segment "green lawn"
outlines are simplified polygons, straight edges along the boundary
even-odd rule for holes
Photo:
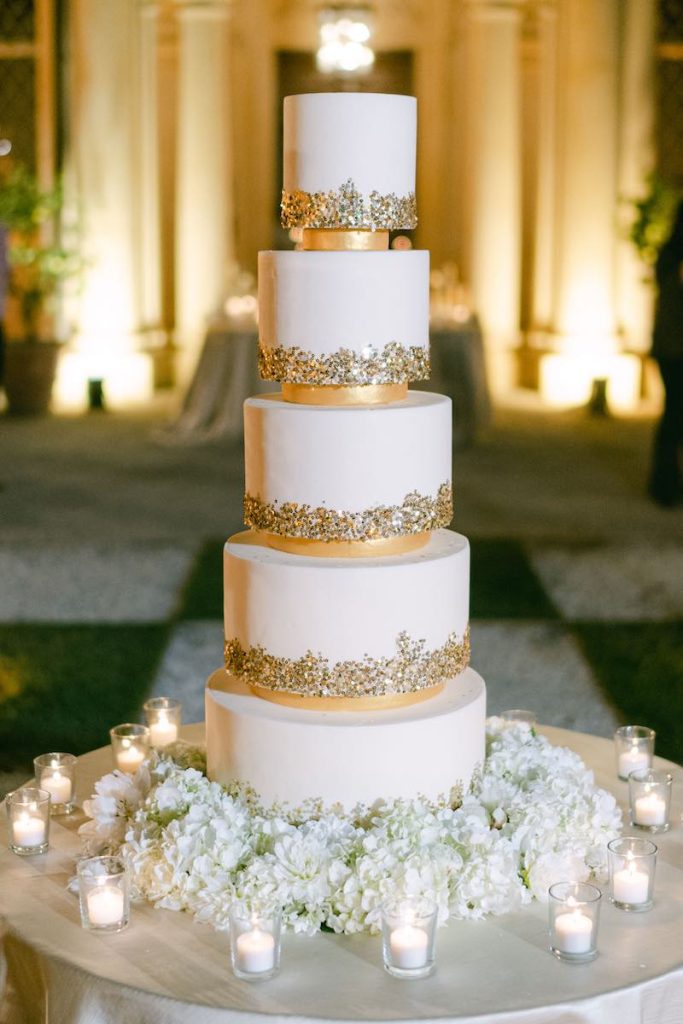
[[[164,649],[169,631],[168,625],[19,625],[0,625],[0,770],[32,769],[32,758],[40,753],[61,750],[78,754],[103,745],[109,741],[108,730],[114,724],[139,719],[139,709]]]

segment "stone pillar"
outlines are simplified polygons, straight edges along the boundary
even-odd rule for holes
[[[557,84],[557,12],[554,3],[542,3],[537,10],[537,39],[538,45],[537,96],[535,199],[533,214],[533,241],[531,322],[534,329],[547,330],[552,322],[553,306],[553,288],[556,168],[555,164]]]
[[[158,4],[142,2],[140,13],[140,103],[139,107],[140,243],[139,301],[141,328],[146,333],[155,332],[160,328],[162,320],[161,303],[161,250],[158,104]]]
[[[138,354],[140,317],[139,270],[139,123],[140,85],[139,76],[140,30],[138,0],[119,0],[115,3],[103,3],[99,0],[75,0],[71,7],[70,43],[73,60],[70,70],[70,147],[66,156],[66,179],[78,202],[82,249],[87,261],[79,295],[69,312],[77,330],[73,348],[60,363],[56,401],[81,406],[85,400],[87,379],[103,379],[106,402],[111,405],[149,398],[151,383],[149,360]]]
[[[77,0],[72,20],[74,67],[71,149],[68,158],[81,211],[83,248],[88,260],[79,304],[80,335],[96,348],[103,333],[109,337],[101,348],[121,345],[137,327],[137,295],[134,256],[136,237],[136,114],[138,99],[137,64],[138,42],[137,0],[122,0],[115,4],[103,4],[96,0]]]
[[[615,331],[614,278],[616,208],[618,13],[618,0],[564,0],[559,8],[558,31],[558,170],[555,328],[564,338],[564,350],[594,355],[598,348],[607,346]]]
[[[654,62],[656,27],[656,6],[654,0],[625,0],[623,12],[622,60],[620,99],[620,139],[618,177],[618,193],[621,198],[641,197],[647,191],[647,177],[655,168],[654,142]],[[644,281],[646,270],[630,241],[622,239],[618,242],[617,265],[617,306],[618,320],[629,348],[646,352],[650,343],[654,289]],[[633,212],[627,204],[623,204],[620,218],[622,232],[626,233]]]
[[[490,382],[494,390],[505,391],[512,381],[511,349],[518,342],[520,299],[521,214],[520,79],[520,11],[515,3],[476,0],[469,5],[470,76],[471,98],[468,144],[470,148],[471,244],[471,281],[474,309],[481,319],[486,340]]]
[[[177,339],[182,349],[179,370],[181,380],[192,372],[209,317],[220,309],[225,290],[227,269],[233,252],[231,157],[228,65],[229,55],[229,0],[209,0],[185,3],[179,0],[180,40],[176,174],[176,317]]]

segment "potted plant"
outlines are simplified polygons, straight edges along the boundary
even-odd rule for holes
[[[43,413],[48,409],[60,348],[53,331],[52,304],[62,283],[78,274],[83,267],[80,253],[61,244],[56,233],[56,219],[63,206],[62,187],[43,188],[28,170],[17,166],[0,183],[0,221],[3,231],[8,269],[8,284],[4,384],[10,413],[30,414]]]

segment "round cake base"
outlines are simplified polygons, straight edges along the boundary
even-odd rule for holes
[[[211,674],[206,687],[206,729],[208,777],[224,784],[237,781],[251,785],[265,806],[280,802],[294,808],[309,800],[320,800],[326,806],[342,804],[348,811],[358,803],[371,804],[380,799],[423,797],[432,800],[447,798],[454,788],[466,792],[475,769],[484,762],[486,698],[484,680],[470,668],[447,682],[439,694],[420,704],[388,710],[358,711],[315,711],[282,706],[255,697],[248,686],[221,669]]]

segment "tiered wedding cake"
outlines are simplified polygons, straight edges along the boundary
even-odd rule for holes
[[[246,523],[251,529],[228,540],[224,556],[225,667],[209,677],[206,694],[207,758],[210,778],[251,784],[265,804],[283,802],[295,806],[310,798],[351,807],[381,798],[448,795],[453,787],[465,787],[484,756],[485,686],[468,664],[469,547],[466,538],[444,529],[451,521],[451,401],[444,396],[407,390],[407,381],[428,377],[428,252],[388,250],[389,230],[415,227],[416,100],[403,96],[345,93],[295,96],[285,100],[283,226],[301,228],[303,252],[261,252],[259,260],[259,360],[263,378],[281,381],[283,393],[248,399],[245,405]]]

